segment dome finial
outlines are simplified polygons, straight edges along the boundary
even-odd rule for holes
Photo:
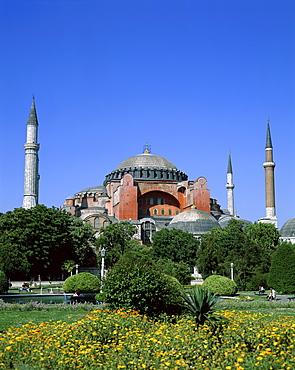
[[[151,152],[151,146],[147,144],[149,143],[147,141],[144,147],[144,152],[142,153],[146,154],[150,154]]]

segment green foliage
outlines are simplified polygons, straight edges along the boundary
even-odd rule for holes
[[[218,275],[212,275],[208,277],[207,277],[204,282],[202,286],[209,289],[213,294],[220,295],[231,296],[237,293],[238,289],[237,284],[233,281],[226,277]]]
[[[168,229],[164,228],[154,234],[152,241],[153,241],[151,252],[152,257],[154,260],[163,259],[169,259],[174,262],[182,262],[191,267],[196,266],[197,256],[197,252],[199,245],[199,241],[191,234],[178,229]]]
[[[168,259],[161,259],[156,262],[156,264],[157,268],[163,273],[170,276],[174,277],[183,285],[190,284],[191,280],[192,280],[189,268],[184,262],[174,262]]]
[[[104,248],[106,251],[105,262],[108,269],[114,266],[119,259],[125,252],[134,248],[139,248],[139,242],[131,242],[132,238],[133,238],[137,231],[136,227],[127,221],[124,221],[116,223],[110,224],[106,227],[100,229],[100,236],[96,239],[95,244],[99,257],[100,255],[100,251]]]
[[[83,272],[69,277],[66,279],[63,285],[63,290],[66,292],[75,292],[76,290],[80,290],[81,292],[88,293],[95,293],[99,292],[101,287],[101,283],[99,278],[92,274]]]
[[[274,287],[277,292],[288,294],[295,294],[295,282],[294,278],[295,268],[295,247],[292,243],[288,242],[283,242],[277,249],[272,257],[270,271],[268,280],[268,284],[270,287]]]
[[[264,284],[266,275],[269,271],[271,256],[278,244],[279,240],[279,234],[277,229],[271,224],[265,224],[257,223],[244,225],[246,224],[236,219],[232,219],[224,229],[216,228],[201,236],[201,244],[197,256],[197,266],[198,270],[202,275],[204,279],[214,273],[225,276],[230,276],[230,264],[234,262],[234,277],[239,289],[257,289],[259,285]],[[257,278],[261,276],[261,281]]]
[[[74,260],[67,260],[62,264],[61,268],[69,273],[73,270],[76,264]]]
[[[197,327],[204,324],[207,320],[211,326],[215,326],[223,317],[216,315],[216,305],[219,299],[215,294],[205,287],[195,285],[190,289],[183,294],[185,305],[185,311],[191,314],[195,319]]]
[[[60,211],[55,208],[48,208],[43,205],[38,205],[30,209],[18,208],[0,216],[0,266],[11,279],[21,279],[40,276],[46,278],[61,276],[61,267],[64,261],[71,259],[80,264],[84,262],[87,257],[92,251],[89,245],[89,241],[93,238],[94,232],[89,224],[85,224],[79,219],[72,216],[67,211]]]
[[[0,293],[7,292],[8,290],[8,279],[6,275],[3,271],[0,270]]]
[[[143,314],[151,316],[158,315],[162,313],[172,314],[180,312],[183,300],[182,297],[182,287],[176,279],[165,275],[158,271],[151,259],[147,256],[137,252],[131,251],[124,254],[113,269],[107,275],[103,285],[104,299],[111,309],[118,309],[123,308],[136,310]]]

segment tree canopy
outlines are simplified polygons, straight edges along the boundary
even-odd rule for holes
[[[198,257],[197,266],[204,279],[213,273],[230,277],[230,264],[234,264],[235,279],[240,289],[256,289],[258,285],[265,284],[270,267],[271,255],[276,248],[279,242],[279,233],[274,225],[257,223],[244,225],[245,223],[236,219],[232,219],[224,229],[214,228],[208,233],[202,235],[200,247],[198,251]]]
[[[133,239],[137,231],[136,227],[127,221],[121,221],[121,222],[110,224],[104,228],[102,227],[99,232],[99,237],[96,239],[95,244],[98,254],[103,249],[105,249],[106,253],[105,257],[107,269],[113,267],[123,254],[129,250],[138,249],[140,244],[139,242]]]
[[[55,208],[48,208],[43,205],[39,205],[29,209],[17,208],[0,216],[0,268],[11,278],[37,278],[39,275],[48,278],[56,277],[61,275],[61,267],[66,260],[73,260],[80,265],[88,259],[92,252],[89,242],[93,240],[94,232],[92,228],[89,224],[85,224],[82,220],[71,216],[68,212],[59,210]]]
[[[152,240],[152,245],[151,254],[152,258],[156,260],[161,259],[169,259],[174,262],[182,262],[191,267],[195,266],[197,259],[197,252],[199,245],[199,241],[191,234],[178,229],[167,229],[165,228],[155,233]]]

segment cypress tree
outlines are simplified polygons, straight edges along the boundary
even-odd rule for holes
[[[283,242],[277,249],[274,253],[272,257],[271,265],[268,280],[268,287],[274,287],[279,293],[291,294],[295,293],[295,282],[294,278],[295,270],[295,245],[289,242]]]

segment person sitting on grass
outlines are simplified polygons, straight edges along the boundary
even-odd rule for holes
[[[276,292],[274,288],[270,288],[270,292],[267,298],[270,300],[276,300]]]

